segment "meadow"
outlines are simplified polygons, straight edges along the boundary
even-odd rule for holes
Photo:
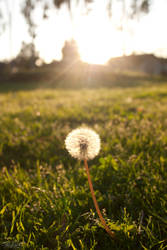
[[[60,250],[69,249],[77,250],[144,249],[167,249],[167,79],[159,77],[138,76],[125,74],[112,79],[112,84],[98,85],[87,83],[72,87],[72,83],[56,86],[46,83],[8,83],[0,84],[0,249],[56,249]],[[94,160],[89,161],[90,172],[97,199],[100,207],[108,225],[116,235],[114,240],[108,235],[101,225],[92,201],[85,170],[82,162],[72,158],[65,148],[64,141],[69,131],[81,126],[87,126],[93,129],[101,136],[101,152]]]

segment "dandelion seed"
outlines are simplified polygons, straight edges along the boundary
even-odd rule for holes
[[[88,160],[92,159],[96,156],[97,156],[100,150],[100,138],[98,134],[94,131],[88,128],[79,128],[74,130],[67,136],[67,137],[65,141],[66,148],[71,155],[71,156],[80,160]]]

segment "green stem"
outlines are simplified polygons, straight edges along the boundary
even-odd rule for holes
[[[89,185],[93,201],[97,212],[101,222],[108,234],[109,234],[113,239],[115,235],[114,232],[111,231],[107,225],[102,215],[97,202],[94,192],[93,186],[92,184],[90,175],[87,161],[85,158],[84,163],[86,169],[88,180]]]

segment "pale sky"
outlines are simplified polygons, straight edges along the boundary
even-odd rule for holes
[[[96,0],[93,10],[90,12],[89,16],[84,16],[83,9],[78,7],[73,16],[73,23],[65,6],[60,11],[54,10],[50,10],[48,20],[42,21],[39,7],[35,13],[35,17],[38,24],[37,33],[38,35],[35,41],[36,48],[39,52],[41,57],[47,62],[51,62],[53,60],[61,60],[61,51],[64,41],[74,37],[77,42],[81,57],[85,61],[95,63],[105,63],[109,58],[123,55],[123,50],[127,55],[135,51],[137,53],[153,53],[158,56],[167,57],[167,33],[165,29],[167,22],[167,0],[154,0],[154,3],[149,14],[141,17],[139,21],[132,22],[125,26],[124,32],[120,32],[116,27],[120,18],[120,6],[115,7],[115,11],[112,19],[109,19],[106,13],[105,0],[103,1]],[[9,30],[7,28],[5,33],[0,36],[0,59],[9,59],[11,55],[15,56],[19,52],[22,41],[31,42],[27,32],[27,27],[23,18],[19,11],[18,0],[6,0],[11,5],[15,1],[15,3],[12,7],[13,18],[12,33],[12,49],[9,43]]]

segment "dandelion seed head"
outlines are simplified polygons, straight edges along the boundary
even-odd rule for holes
[[[92,159],[96,156],[97,156],[100,150],[100,138],[98,134],[94,131],[92,129],[86,128],[78,128],[69,133],[67,137],[66,136],[65,144],[67,151],[70,153],[72,157],[82,160],[86,159],[87,160]]]

